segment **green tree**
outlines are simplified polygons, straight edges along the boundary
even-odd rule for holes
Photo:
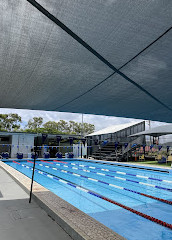
[[[59,127],[58,122],[53,121],[50,121],[46,122],[44,125],[43,123],[44,132],[47,133],[55,134],[59,133]]]
[[[94,124],[87,123],[83,123],[83,133],[86,135],[93,133],[95,131],[95,127]]]
[[[73,121],[69,121],[69,129],[70,133],[75,133],[75,126],[76,122]]]
[[[19,130],[21,126],[20,124],[22,121],[21,117],[17,114],[16,114],[10,113],[12,114],[0,114],[0,130],[3,131],[15,131]]]
[[[69,125],[68,122],[64,121],[65,120],[60,120],[58,123],[59,131],[65,133],[69,133],[70,131]]]
[[[43,129],[41,129],[41,125],[43,124],[43,118],[41,117],[34,117],[34,118],[29,120],[27,126],[28,130],[27,128],[26,131],[35,132],[42,132]]]
[[[94,132],[95,128],[96,127],[92,124],[88,123],[83,123],[83,126],[82,123],[75,122],[74,125],[74,129],[73,127],[75,134],[80,134],[87,135],[93,132]]]
[[[75,134],[79,135],[83,134],[86,135],[91,133],[94,132],[95,126],[92,124],[88,123],[84,123],[82,127],[82,124],[74,121],[72,121],[66,122],[68,121],[61,120],[57,122],[53,121],[49,121],[43,124],[43,118],[41,117],[34,117],[34,118],[29,120],[26,129],[23,130],[26,132],[31,132],[55,134],[65,133],[66,134]]]

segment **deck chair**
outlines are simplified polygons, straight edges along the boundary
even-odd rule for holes
[[[169,162],[172,162],[172,156],[170,156],[172,155],[168,156],[167,160],[167,164]]]
[[[155,158],[156,161],[160,161],[162,159],[162,155],[158,154]]]
[[[143,154],[139,156],[139,161],[144,161],[145,159],[144,155]]]

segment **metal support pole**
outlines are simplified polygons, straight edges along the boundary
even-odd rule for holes
[[[34,174],[35,168],[36,158],[36,154],[38,143],[38,135],[36,138],[35,151],[34,162],[32,176],[31,185],[30,194],[29,203],[31,203],[32,195],[33,186]]]
[[[101,148],[101,144],[99,148],[100,150],[100,160],[102,160]]]
[[[82,140],[81,142],[81,159],[83,154],[82,149]]]

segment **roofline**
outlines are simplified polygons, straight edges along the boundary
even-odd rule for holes
[[[82,135],[76,134],[78,135],[72,134],[63,134],[65,133],[58,134],[44,133],[39,133],[25,132],[12,132],[4,131],[0,131],[0,135],[3,134],[8,135],[23,134],[27,134],[39,136],[42,136],[42,134],[46,134],[50,136],[50,135],[55,136],[62,136],[60,135],[65,136],[71,136],[75,137],[78,136],[82,137]]]
[[[138,123],[136,123],[130,126],[126,127],[124,127],[124,128],[117,131],[106,133],[99,134],[95,134],[94,133],[87,135],[86,136],[86,137],[90,137],[95,136],[104,135],[114,133],[116,133],[125,129],[129,128],[133,126],[140,125],[138,124],[144,123],[145,125],[146,121],[144,120]],[[117,124],[120,125],[124,125],[122,124]],[[95,135],[91,135],[93,134],[94,134]]]

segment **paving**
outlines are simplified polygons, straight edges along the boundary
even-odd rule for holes
[[[54,221],[48,216],[46,212],[37,205],[33,200],[30,205],[28,199],[29,199],[29,195],[10,177],[4,170],[0,168],[0,240],[61,240],[71,240],[72,238]]]

